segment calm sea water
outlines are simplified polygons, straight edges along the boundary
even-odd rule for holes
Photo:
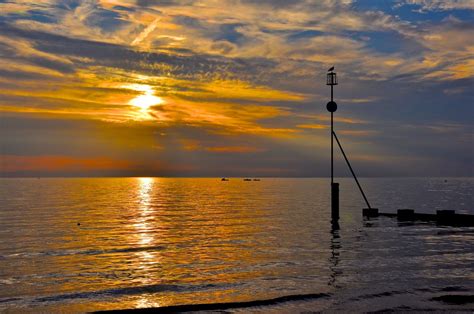
[[[474,228],[438,227],[432,224],[402,224],[391,218],[379,218],[367,221],[360,216],[364,202],[350,179],[341,179],[341,211],[340,230],[332,230],[329,221],[329,183],[327,179],[263,179],[259,182],[245,182],[238,178],[223,183],[218,178],[201,179],[147,178],[57,179],[0,179],[0,311],[71,312],[163,306],[185,304],[263,300],[289,295],[322,294],[303,301],[279,302],[270,305],[231,311],[293,312],[326,310],[330,311],[425,310],[474,310],[474,303],[450,304],[435,299],[441,295],[474,295]],[[391,179],[361,179],[373,206],[384,212],[395,212],[397,208],[413,208],[423,212],[434,212],[438,209],[454,209],[461,213],[474,213],[473,199],[474,179],[461,178],[435,179],[421,178]]]

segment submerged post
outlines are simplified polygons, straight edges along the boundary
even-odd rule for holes
[[[337,222],[339,218],[339,183],[333,183],[335,182],[331,183],[331,210],[332,224],[337,223]]]
[[[330,135],[331,139],[331,216],[333,224],[338,222],[339,216],[339,183],[334,183],[334,165],[333,156],[334,158],[333,148],[334,138],[333,140],[334,126],[334,122],[333,117],[334,113],[337,109],[337,105],[334,101],[333,87],[338,84],[337,79],[336,73],[334,71],[334,67],[332,67],[328,70],[327,77],[327,83],[331,88],[331,101],[327,103],[327,109],[331,114],[331,131]]]

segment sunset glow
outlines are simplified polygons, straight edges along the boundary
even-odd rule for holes
[[[474,294],[472,290],[474,222],[474,0],[0,0],[0,313],[221,312],[249,313],[390,312],[471,312]]]
[[[159,105],[163,103],[163,99],[154,95],[153,89],[149,86],[145,85],[132,85],[132,86],[135,90],[143,92],[143,94],[136,97],[130,100],[129,103],[131,105],[139,108],[144,111],[148,110],[151,106]]]
[[[335,65],[340,80],[335,93],[338,109],[335,122],[348,151],[357,156],[373,156],[384,175],[464,175],[471,155],[458,147],[469,147],[472,132],[474,69],[474,7],[467,1],[319,1],[307,0],[285,1],[151,1],[79,1],[66,5],[54,0],[0,2],[0,100],[2,176],[35,175],[38,168],[33,161],[40,160],[52,175],[67,175],[77,170],[72,166],[53,166],[50,161],[59,158],[89,173],[132,176],[249,174],[301,176],[326,176],[329,116],[324,108],[330,95],[325,80],[327,69]],[[361,158],[361,175],[371,175],[372,164]],[[101,167],[104,160],[114,160],[112,164]],[[406,161],[392,164],[393,159]]]
[[[152,95],[144,94],[146,95],[142,95],[135,98],[130,101],[130,104],[139,108],[143,110],[146,110],[155,105],[161,104],[164,101],[160,98]]]

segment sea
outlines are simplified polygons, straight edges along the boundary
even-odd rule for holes
[[[330,180],[326,178],[260,178],[259,182],[233,178],[223,182],[220,178],[158,178],[0,178],[0,312],[67,313],[164,307],[176,311],[208,309],[228,312],[259,313],[435,311],[472,313],[474,309],[474,227],[441,226],[431,223],[400,222],[390,217],[362,218],[362,208],[367,207],[352,178],[336,178],[340,185],[340,226],[330,224]],[[446,209],[466,214],[474,214],[474,178],[363,178],[359,179],[371,206],[389,214],[408,207],[427,214]]]

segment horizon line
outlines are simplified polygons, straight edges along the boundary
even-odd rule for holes
[[[43,176],[1,176],[0,174],[0,179],[19,179],[23,178],[26,179],[31,178],[31,179],[54,178],[190,178],[188,179],[194,178],[207,179],[205,178],[214,179],[219,179],[223,178],[232,179],[255,178],[264,178],[301,179],[310,179],[321,178],[330,179],[330,176],[91,176],[87,175],[83,176],[63,176],[59,175],[57,176],[53,175]],[[434,175],[432,176],[429,175],[425,176],[357,176],[360,178],[474,178],[474,176],[444,176]],[[339,176],[334,179],[341,179],[352,178],[352,176]]]

